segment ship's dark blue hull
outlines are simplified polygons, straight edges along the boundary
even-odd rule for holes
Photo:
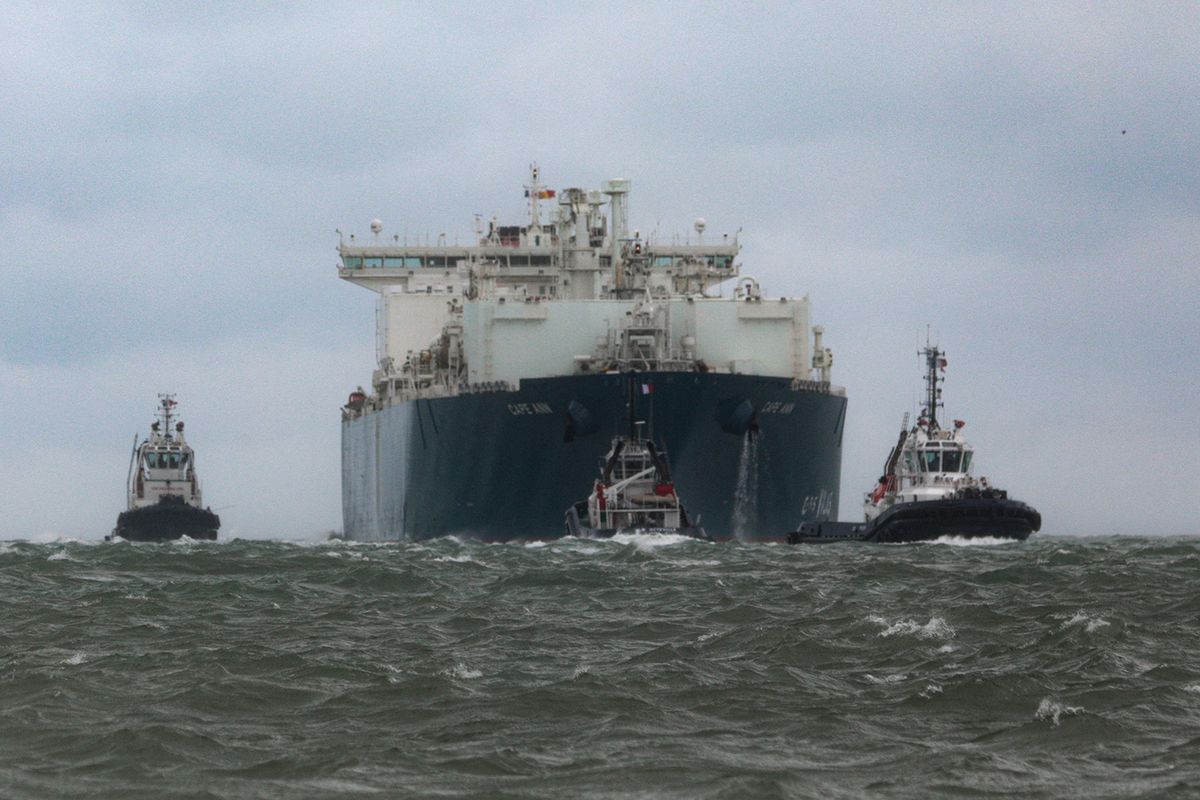
[[[563,511],[590,491],[612,437],[627,418],[628,376],[606,374],[523,380],[517,392],[485,392],[401,403],[342,422],[343,512],[346,537],[358,540],[419,539],[455,535],[501,540],[554,537],[563,533]],[[693,520],[715,536],[749,539],[782,538],[804,521],[836,518],[846,398],[783,379],[729,374],[665,372],[634,374],[638,418],[652,420],[654,438],[665,444],[678,491]]]

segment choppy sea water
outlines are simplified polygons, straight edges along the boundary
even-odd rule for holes
[[[170,545],[0,542],[0,796],[41,797],[347,798],[354,797],[1073,797],[1200,796],[1200,539],[1034,537],[1028,543],[822,546],[716,544],[649,538],[498,545],[451,540],[383,546],[240,541]]]

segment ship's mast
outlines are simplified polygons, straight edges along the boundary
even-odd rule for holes
[[[541,230],[539,201],[543,191],[543,187],[540,183],[540,170],[535,162],[530,165],[531,177],[531,183],[526,188],[530,203],[530,225],[527,234],[538,234]]]
[[[625,284],[621,250],[622,241],[628,238],[628,196],[631,186],[630,181],[625,179],[612,179],[603,183],[600,191],[610,196],[610,210],[612,220],[609,233],[610,243],[610,259],[615,289],[623,289]]]
[[[177,404],[173,394],[164,394],[160,393],[158,396],[160,401],[160,411],[163,422],[164,437],[168,440],[172,439],[171,429],[172,409]]]
[[[923,414],[927,421],[930,430],[936,430],[940,427],[936,418],[937,409],[944,406],[941,400],[941,390],[937,385],[945,379],[939,376],[939,369],[944,371],[947,364],[945,357],[945,351],[941,351],[935,346],[927,343],[926,347],[919,353],[926,358],[926,402]]]

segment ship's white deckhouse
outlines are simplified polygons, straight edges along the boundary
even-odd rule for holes
[[[693,369],[699,363],[707,371],[774,376],[828,384],[831,356],[811,340],[808,298],[763,298],[756,279],[739,276],[737,236],[705,237],[702,219],[689,239],[664,241],[620,228],[613,235],[603,205],[608,204],[619,226],[627,214],[630,183],[623,180],[606,182],[604,192],[569,189],[557,192],[542,187],[535,167],[529,187],[530,223],[524,226],[477,225],[476,245],[410,245],[382,235],[382,223],[374,222],[372,241],[341,240],[339,277],[380,293],[377,315],[377,369],[374,375],[372,405],[385,404],[398,397],[441,396],[479,385],[514,386],[520,379],[581,374],[640,358],[639,368]],[[543,225],[540,200],[557,199],[553,220]],[[708,296],[717,285],[738,279],[730,298]],[[646,330],[629,332],[637,324]]]

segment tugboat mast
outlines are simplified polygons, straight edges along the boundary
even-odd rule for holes
[[[938,408],[944,406],[941,400],[941,391],[938,387],[938,383],[943,380],[938,374],[939,369],[944,370],[947,364],[945,357],[945,351],[940,351],[936,346],[928,345],[919,353],[925,356],[927,373],[925,377],[927,394],[923,416],[927,421],[930,430],[940,430],[936,415]]]
[[[158,395],[160,402],[160,409],[163,420],[163,435],[168,440],[172,440],[171,427],[171,423],[172,415],[171,410],[176,404],[173,394],[165,394],[161,393]]]

